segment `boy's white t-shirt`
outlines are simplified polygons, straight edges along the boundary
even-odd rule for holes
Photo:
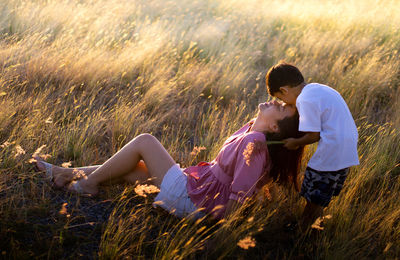
[[[296,106],[300,115],[299,131],[308,132],[320,132],[320,138],[316,151],[308,163],[308,167],[321,171],[335,171],[355,165],[359,164],[357,149],[358,135],[356,126],[347,105],[341,95],[335,90],[328,86],[316,83],[312,83],[306,85],[302,90],[296,101]]]

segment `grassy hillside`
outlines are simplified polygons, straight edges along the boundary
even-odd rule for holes
[[[400,56],[400,4],[396,1],[355,0],[349,1],[303,1],[219,0],[215,1],[89,0],[76,1],[62,0],[2,0],[0,5],[0,252],[4,258],[53,258],[66,257],[121,258],[126,256],[136,258],[236,257],[247,258],[314,258],[341,259],[353,257],[368,258],[400,258],[400,118]],[[257,104],[268,99],[264,80],[265,70],[282,59],[298,65],[308,82],[319,82],[332,86],[342,94],[348,104],[358,127],[360,166],[353,168],[341,194],[325,211],[329,216],[321,233],[312,236],[284,231],[285,223],[299,217],[305,202],[294,193],[281,189],[279,198],[261,204],[252,203],[228,223],[213,223],[207,220],[192,223],[169,216],[151,207],[152,195],[144,197],[135,194],[134,187],[121,185],[104,188],[98,198],[81,198],[53,188],[28,162],[33,152],[44,144],[42,152],[48,155],[48,161],[59,165],[69,161],[74,166],[100,164],[138,134],[146,132],[154,134],[182,166],[188,166],[202,160],[212,160],[227,136],[255,115]],[[237,242],[246,237],[256,246],[245,250],[237,246]],[[207,148],[194,156],[190,154],[195,146]],[[307,161],[314,147],[307,150]]]

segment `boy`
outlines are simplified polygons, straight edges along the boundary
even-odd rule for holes
[[[295,66],[282,62],[270,68],[266,76],[266,83],[269,94],[291,105],[296,105],[300,116],[299,131],[306,132],[302,138],[290,138],[284,140],[284,146],[290,149],[296,149],[297,147],[318,142],[317,149],[308,163],[300,193],[307,201],[302,217],[301,228],[308,228],[318,217],[322,216],[323,208],[327,207],[333,196],[339,195],[348,172],[349,166],[359,165],[357,149],[358,133],[354,121],[345,101],[337,91],[325,85],[314,83],[306,84],[300,71]]]

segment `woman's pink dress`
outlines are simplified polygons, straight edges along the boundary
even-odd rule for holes
[[[195,205],[199,208],[204,208],[207,213],[212,213],[214,217],[221,218],[225,211],[225,207],[215,207],[219,205],[225,206],[230,199],[243,203],[245,199],[253,195],[256,189],[257,183],[270,168],[270,162],[267,149],[251,153],[250,160],[244,155],[250,152],[252,144],[256,141],[266,142],[265,136],[262,132],[251,131],[251,122],[243,127],[227,139],[216,158],[211,162],[201,162],[197,165],[186,168],[184,171],[188,176],[187,187],[188,194]]]

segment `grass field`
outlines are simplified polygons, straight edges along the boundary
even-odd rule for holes
[[[328,259],[369,258],[400,259],[400,88],[400,5],[399,1],[371,0],[330,1],[192,0],[80,0],[2,0],[0,5],[0,254],[7,259],[48,258],[130,258],[179,259],[183,258]],[[152,195],[144,197],[135,194],[134,187],[121,185],[105,187],[97,198],[81,198],[53,188],[29,162],[32,153],[44,144],[42,152],[49,155],[47,161],[60,165],[68,161],[74,166],[100,164],[138,134],[146,132],[154,134],[182,166],[188,166],[202,160],[212,160],[226,137],[255,115],[258,102],[268,100],[264,79],[265,70],[282,59],[297,65],[306,77],[307,82],[319,82],[332,86],[340,92],[348,104],[358,127],[360,164],[352,169],[342,192],[324,212],[332,217],[326,220],[323,230],[311,236],[283,230],[286,221],[299,218],[304,202],[296,193],[280,189],[278,198],[261,204],[250,202],[233,218],[226,222],[180,220],[152,208]],[[250,247],[246,250],[236,244],[246,238]],[[190,155],[195,146],[207,148],[195,155]],[[314,147],[307,149],[305,167]]]

